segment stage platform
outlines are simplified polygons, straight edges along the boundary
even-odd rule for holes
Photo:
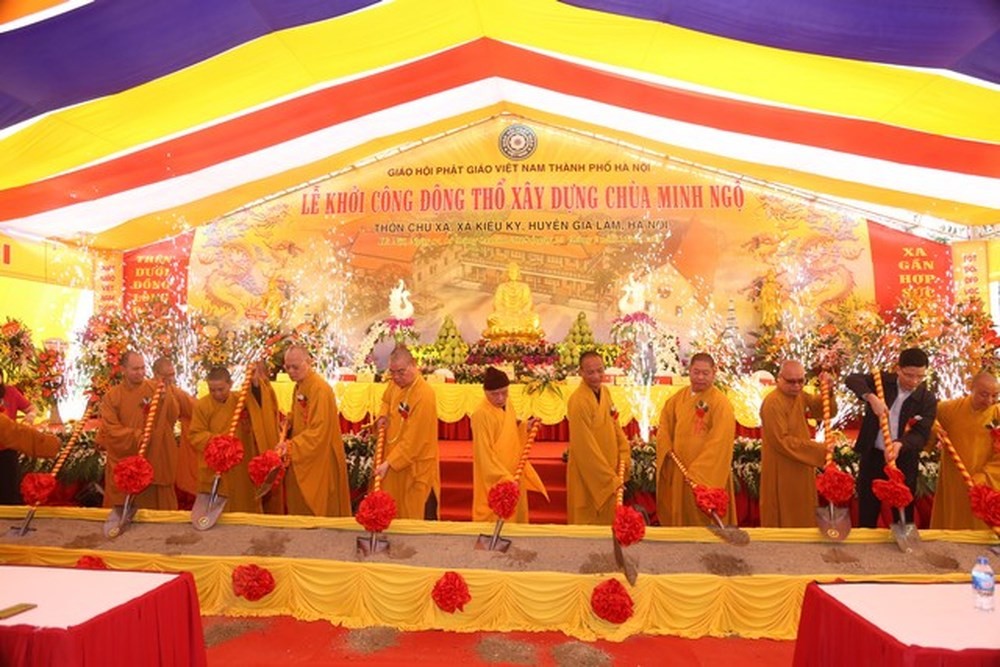
[[[204,615],[247,616],[289,615],[304,620],[324,619],[347,627],[389,626],[404,630],[441,629],[460,632],[557,630],[581,639],[623,640],[636,634],[794,639],[805,588],[811,581],[965,582],[974,557],[998,542],[990,532],[922,531],[925,546],[952,558],[955,566],[943,569],[917,554],[900,553],[887,530],[854,530],[845,543],[821,542],[817,530],[749,529],[750,546],[727,545],[705,528],[650,528],[644,541],[625,549],[626,557],[638,563],[637,585],[629,587],[613,561],[610,527],[506,524],[502,535],[514,542],[507,555],[474,550],[477,535],[490,532],[492,525],[466,522],[395,521],[387,534],[391,551],[365,559],[356,554],[356,539],[365,535],[353,520],[231,514],[209,531],[195,531],[187,513],[139,511],[136,524],[114,541],[103,537],[102,528],[108,510],[41,508],[33,524],[38,529],[23,539],[6,532],[0,539],[0,563],[71,566],[83,555],[97,555],[115,569],[192,572]],[[622,581],[634,602],[634,615],[620,626],[596,618],[589,603],[595,586],[611,577]],[[233,595],[231,579],[235,566],[252,563],[270,570],[277,582],[274,592],[253,603]],[[458,571],[468,583],[472,599],[463,610],[450,615],[437,608],[430,595],[435,583],[447,571]],[[26,508],[1,508],[0,517],[10,526],[22,519]]]

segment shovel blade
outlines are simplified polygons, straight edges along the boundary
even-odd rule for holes
[[[214,496],[210,493],[199,493],[197,496],[192,508],[191,519],[192,525],[198,530],[207,530],[213,527],[217,522],[222,512],[227,501],[227,497],[216,494]]]
[[[264,480],[257,488],[255,494],[255,499],[261,499],[271,491],[274,484],[282,470],[279,466],[271,469]]]
[[[916,527],[913,523],[907,524],[894,522],[891,526],[891,531],[896,542],[901,551],[905,553],[911,553],[920,549],[922,542]]]
[[[137,508],[128,502],[124,505],[117,505],[113,507],[104,525],[104,536],[111,538],[115,538],[127,530],[128,527],[135,515]]]
[[[828,505],[824,507],[816,507],[817,526],[824,537],[836,541],[843,541],[849,535],[851,528],[850,514],[848,508],[832,505]]]
[[[358,552],[367,557],[373,554],[389,550],[389,543],[387,539],[381,537],[379,533],[374,533],[367,536],[361,536],[356,538],[356,547]]]
[[[502,537],[480,534],[474,546],[475,550],[499,551],[505,553],[509,548],[511,544],[511,540]]]
[[[36,507],[32,506],[28,511],[22,523],[11,527],[10,531],[14,536],[23,537],[31,531],[36,530],[30,526],[30,525],[36,512]]]
[[[625,557],[621,544],[615,536],[613,536],[613,548],[615,561],[617,566],[624,574],[626,579],[631,586],[635,585],[637,580],[638,574],[634,561]]]

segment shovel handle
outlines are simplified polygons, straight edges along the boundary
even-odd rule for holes
[[[892,440],[888,417],[888,413],[886,410],[879,418],[880,429],[883,437],[884,445],[887,449],[891,446]],[[873,375],[874,382],[877,396],[885,404],[885,395],[880,371],[877,368]],[[895,459],[887,464],[896,468]]]
[[[975,486],[972,477],[950,439],[947,433],[938,421],[935,421],[933,427],[936,434],[939,440],[955,464],[967,487],[970,491]],[[1000,536],[1000,526],[989,525],[992,531],[998,536]]]
[[[832,438],[831,402],[830,397],[831,389],[829,380],[826,374],[820,374],[820,393],[822,405],[823,430],[825,439],[828,440]],[[829,465],[833,460],[833,449],[827,441],[827,450],[825,458],[825,465]]]

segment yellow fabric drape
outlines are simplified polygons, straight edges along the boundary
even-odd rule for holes
[[[968,575],[960,572],[936,575],[756,575],[729,577],[699,574],[641,574],[635,587],[627,588],[634,602],[634,616],[620,626],[608,623],[593,615],[589,599],[596,584],[619,575],[461,569],[472,598],[461,613],[447,614],[436,608],[430,592],[445,570],[396,564],[273,557],[167,555],[48,547],[8,542],[0,544],[0,563],[71,567],[81,555],[99,555],[111,568],[164,571],[190,570],[196,581],[203,615],[252,616],[289,615],[302,620],[326,620],[351,628],[381,625],[406,630],[441,629],[460,632],[557,630],[580,639],[622,641],[635,634],[669,634],[684,637],[737,635],[748,638],[793,639],[796,634],[804,590],[810,581],[964,582]],[[284,517],[233,513],[223,515],[218,523],[293,528],[324,528],[362,532],[352,518]],[[277,581],[274,592],[253,603],[233,595],[231,577],[235,566],[252,563],[268,569]],[[396,521],[386,533],[391,541],[393,534],[429,532],[470,536],[470,548],[475,536],[490,527],[484,523]],[[650,528],[645,539],[656,542],[683,541],[716,542],[717,538],[703,528]],[[816,529],[748,529],[753,541],[816,542]],[[964,543],[992,543],[996,541],[987,531],[920,531],[923,541],[945,540]],[[39,508],[36,521],[57,518],[104,521],[108,510],[69,508]],[[189,513],[139,510],[137,522],[188,523]],[[888,530],[854,529],[845,543],[893,542]],[[606,526],[558,526],[559,536],[608,538]],[[553,526],[505,525],[505,537],[552,535]],[[21,519],[26,507],[0,508],[0,517]]]

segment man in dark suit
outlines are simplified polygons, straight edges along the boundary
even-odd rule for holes
[[[920,451],[924,448],[929,438],[936,414],[937,400],[934,394],[924,383],[928,370],[929,360],[925,352],[918,348],[909,348],[900,353],[895,373],[881,373],[884,392],[884,401],[878,397],[873,376],[868,374],[853,374],[846,377],[845,385],[867,405],[855,449],[860,458],[859,476],[857,481],[860,526],[871,528],[876,527],[881,503],[872,492],[872,480],[887,478],[882,468],[892,460],[904,475],[906,484],[915,495]],[[892,442],[885,444],[878,419],[883,413],[888,415]],[[907,523],[913,522],[913,503],[904,508]]]

